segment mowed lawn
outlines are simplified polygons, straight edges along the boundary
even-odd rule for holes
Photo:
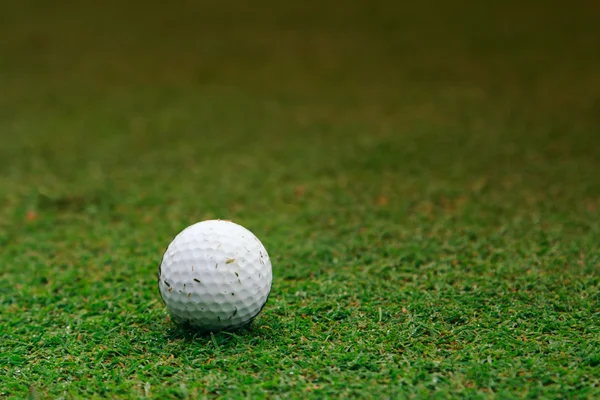
[[[594,1],[522,2],[433,1],[278,2],[274,1],[64,2],[60,5],[30,0],[0,6],[0,397],[41,399],[142,398],[376,398],[600,398],[600,8]],[[157,274],[162,252],[181,228],[211,218],[230,219],[252,230],[264,243],[273,261],[274,283],[268,304],[249,330],[203,336],[175,327],[158,295]]]

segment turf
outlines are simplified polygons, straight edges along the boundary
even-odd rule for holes
[[[180,0],[171,3],[63,2],[61,7],[33,0],[1,5],[0,31],[0,397],[17,398],[569,398],[600,397],[600,52],[599,8],[594,1],[525,2],[427,1],[402,5],[394,1],[318,2],[196,2]],[[184,226],[209,218],[231,219],[251,229],[263,241],[272,258],[275,280],[268,305],[248,330],[204,336],[177,328],[169,319],[157,291],[157,267],[165,247]]]

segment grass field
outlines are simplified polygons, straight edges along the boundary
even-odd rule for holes
[[[599,398],[600,394],[600,9],[594,1],[525,2],[423,1],[412,4],[381,0],[346,2],[207,2],[135,3],[72,1],[59,6],[32,0],[0,5],[0,398],[341,398]],[[210,218],[231,219],[251,229],[264,243],[273,261],[274,283],[268,304],[249,330],[205,336],[178,329],[168,318],[157,289],[156,272],[165,246],[186,225]]]

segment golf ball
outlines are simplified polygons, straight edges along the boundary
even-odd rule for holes
[[[164,254],[159,268],[158,283],[160,294],[169,312],[174,320],[202,331],[214,331],[239,328],[251,322],[259,313],[267,301],[272,286],[272,268],[269,256],[264,246],[254,234],[245,228],[233,222],[221,220],[208,220],[191,225],[179,233],[168,246]]]

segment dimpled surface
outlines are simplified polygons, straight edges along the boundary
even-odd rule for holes
[[[205,331],[214,331],[237,328],[247,324],[260,312],[267,300],[272,285],[272,267],[267,251],[257,237],[247,229],[233,222],[218,220],[210,220],[197,223],[188,227],[178,234],[165,251],[159,271],[159,291],[169,312],[175,320]]]

